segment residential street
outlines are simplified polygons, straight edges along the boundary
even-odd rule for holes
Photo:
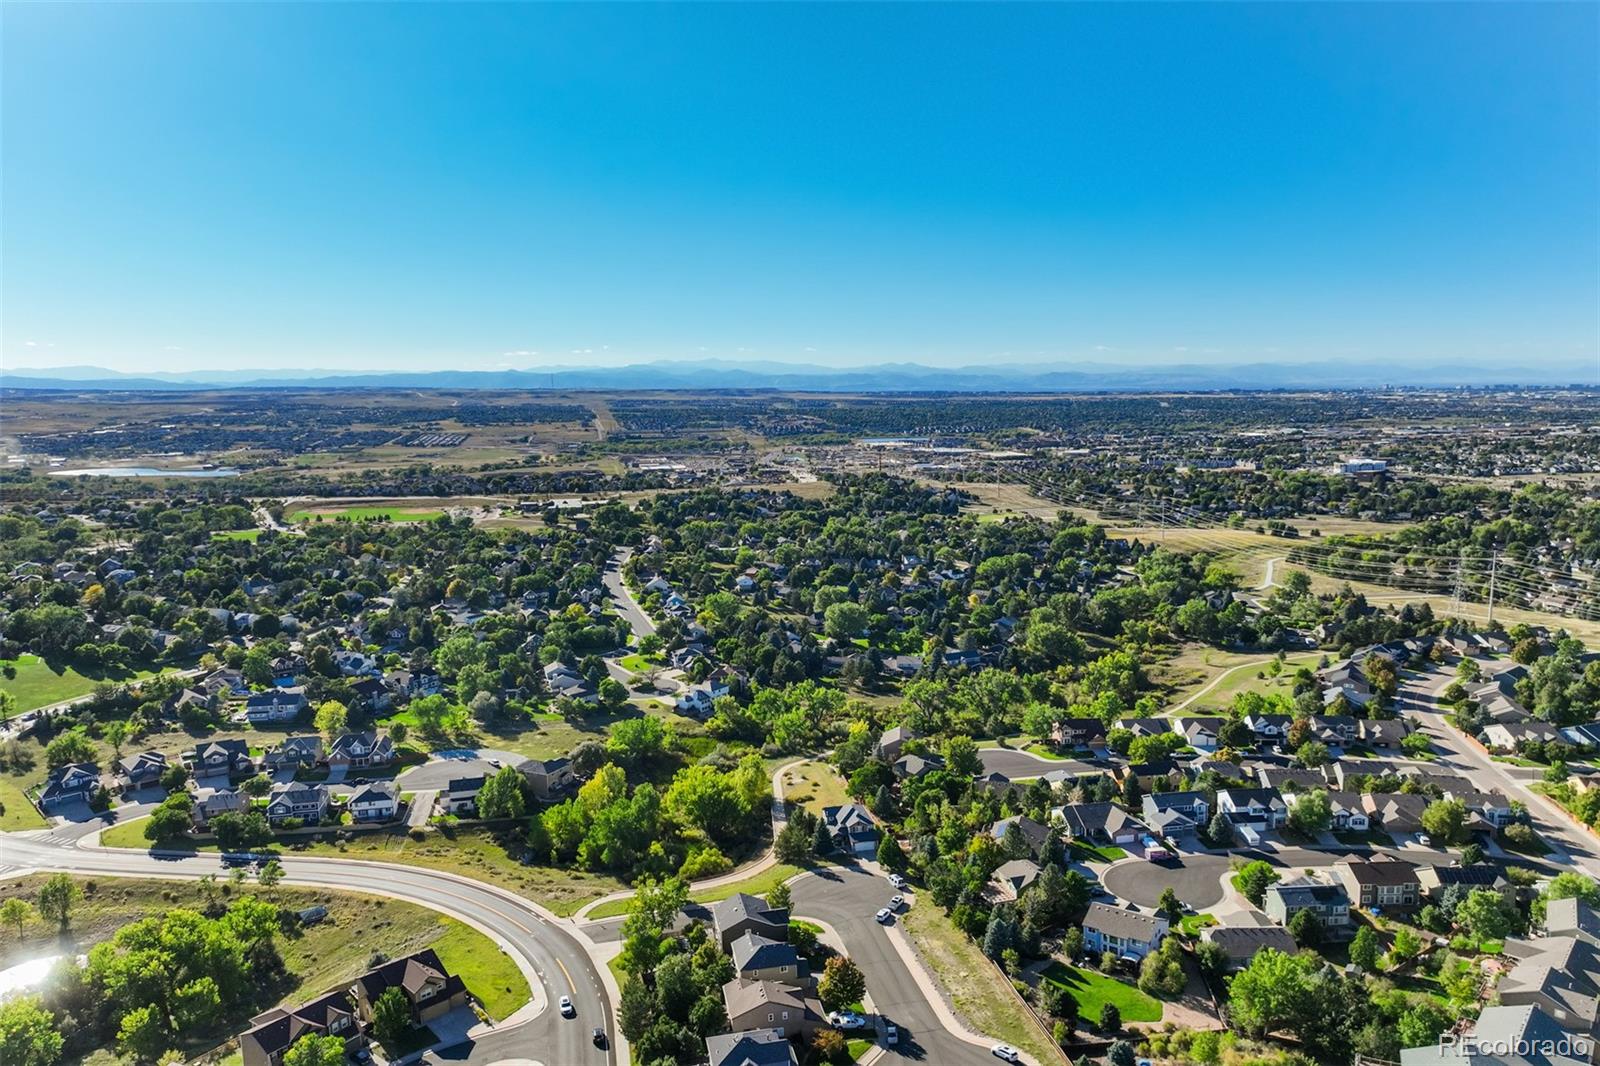
[[[1557,865],[1575,865],[1592,876],[1600,876],[1600,842],[1576,826],[1567,814],[1551,800],[1526,788],[1528,777],[1514,772],[1522,769],[1495,761],[1451,727],[1437,706],[1437,694],[1455,678],[1452,671],[1442,669],[1404,675],[1396,702],[1398,709],[1413,719],[1430,737],[1438,754],[1436,765],[1469,778],[1482,790],[1497,790],[1527,805],[1533,827],[1555,850],[1544,858]]]
[[[622,579],[622,567],[632,555],[632,549],[623,548],[615,554],[603,572],[602,579],[618,613],[627,621],[637,639],[655,632],[655,625],[642,609]]]

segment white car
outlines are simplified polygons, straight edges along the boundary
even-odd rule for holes
[[[997,1044],[991,1048],[991,1052],[994,1056],[1010,1063],[1018,1063],[1020,1060],[1019,1052],[1015,1048],[1005,1044]]]
[[[886,1023],[884,1030],[884,1044],[887,1046],[894,1046],[898,1044],[899,1035],[897,1027],[891,1023]]]
[[[829,1013],[827,1017],[830,1025],[837,1029],[844,1030],[861,1029],[867,1026],[867,1019],[862,1015],[852,1011],[835,1011]]]
[[[889,909],[893,911],[899,911],[905,903],[905,896],[896,893],[889,902]]]
[[[575,1016],[576,1012],[574,1004],[569,996],[563,995],[558,999],[558,1007],[560,1014],[564,1017],[570,1018]]]
[[[875,919],[879,924],[886,924],[891,920],[893,913],[890,908],[885,907],[876,912]]]
[[[891,873],[888,878],[891,885],[897,889],[904,889],[907,883],[903,876],[897,873]]]

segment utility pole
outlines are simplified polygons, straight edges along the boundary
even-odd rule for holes
[[[1491,565],[1487,612],[1487,624],[1492,629],[1494,622],[1494,612],[1496,588],[1496,580],[1498,549],[1491,549]]]

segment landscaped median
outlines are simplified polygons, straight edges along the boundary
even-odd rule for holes
[[[401,827],[363,833],[348,833],[348,839],[281,842],[252,850],[273,852],[286,856],[378,861],[441,870],[505,888],[538,903],[559,916],[570,916],[587,903],[623,888],[622,883],[606,875],[517,862],[495,834],[502,831],[484,825],[428,831],[420,842]],[[136,819],[103,831],[100,842],[102,846],[147,849],[152,845],[143,835],[146,819]],[[219,851],[215,844],[190,845],[162,845],[173,850]],[[325,830],[319,836],[334,837],[336,830]]]

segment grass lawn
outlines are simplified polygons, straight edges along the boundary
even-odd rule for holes
[[[1070,849],[1085,861],[1111,863],[1126,857],[1128,853],[1122,848],[1114,845],[1104,846],[1091,845],[1078,841],[1068,841]]]
[[[968,1027],[1025,1051],[1042,1063],[1061,1063],[1061,1051],[1041,1033],[1024,1006],[973,942],[953,926],[937,906],[917,906],[902,914],[898,923],[911,939],[921,960],[938,980]]]
[[[819,815],[823,807],[848,803],[849,799],[846,782],[831,765],[820,761],[810,761],[788,770],[783,777],[783,795],[786,800]]]
[[[89,694],[100,681],[126,682],[155,675],[156,671],[110,671],[87,675],[68,665],[52,666],[36,655],[24,654],[15,659],[0,660],[0,667],[13,666],[17,675],[13,678],[0,677],[0,689],[12,694],[16,701],[16,712],[20,713]]]
[[[253,529],[218,531],[213,531],[212,540],[240,540],[253,542],[258,539],[262,531],[258,529]]]
[[[23,790],[12,780],[0,776],[0,831],[14,831],[47,828],[49,824],[37,811],[24,794]]]
[[[780,863],[752,877],[715,888],[691,892],[689,897],[692,902],[711,903],[720,901],[740,892],[758,896],[763,896],[779,884],[802,872],[802,868]],[[587,917],[595,920],[626,915],[632,903],[631,898],[606,901],[588,912]]]
[[[624,669],[633,673],[642,673],[654,667],[662,667],[663,663],[660,655],[646,657],[635,652],[620,659],[618,664]]]
[[[1080,1017],[1091,1023],[1098,1020],[1103,1005],[1109,1002],[1116,1006],[1125,1022],[1153,1022],[1161,1020],[1162,1004],[1135,987],[1094,971],[1055,962],[1042,973],[1042,979],[1066,989],[1078,1004]]]
[[[396,507],[350,506],[350,507],[296,511],[285,516],[285,520],[290,523],[297,523],[313,521],[332,521],[341,517],[354,520],[380,519],[397,522],[417,522],[430,521],[441,517],[444,512],[440,510],[421,510]]]
[[[859,1060],[868,1050],[874,1046],[874,1042],[870,1039],[862,1038],[852,1038],[847,1041],[847,1050],[851,1061]]]
[[[297,910],[320,904],[329,910],[326,920],[279,937],[279,951],[292,978],[251,1007],[251,1013],[282,1003],[296,1003],[345,984],[366,970],[374,950],[395,959],[431,946],[450,970],[461,975],[467,987],[497,1021],[529,1001],[530,990],[515,962],[482,933],[421,906],[389,899],[324,889],[280,886],[258,894],[286,909]],[[74,908],[66,942],[59,939],[54,924],[34,918],[24,926],[20,938],[10,929],[0,952],[0,967],[44,950],[84,952],[131,922],[179,907],[204,909],[207,897],[198,882],[98,877],[74,877],[84,894]],[[15,896],[32,900],[46,874],[0,882],[0,900]],[[229,1021],[228,1033],[244,1028],[249,1015]],[[219,902],[226,902],[220,884],[214,891]]]
[[[566,917],[591,900],[626,887],[619,881],[606,875],[534,865],[523,865],[514,858],[487,828],[475,826],[428,832],[425,841],[415,841],[399,829],[359,835],[347,842],[276,845],[273,849],[286,856],[327,857],[374,860],[441,870],[510,889]],[[103,846],[145,849],[150,845],[142,835],[144,819],[117,825],[101,835]],[[207,845],[200,850],[216,851],[215,845]]]
[[[1197,938],[1204,928],[1217,925],[1217,919],[1209,913],[1201,913],[1192,915],[1184,915],[1178,924],[1182,933],[1191,938]]]

